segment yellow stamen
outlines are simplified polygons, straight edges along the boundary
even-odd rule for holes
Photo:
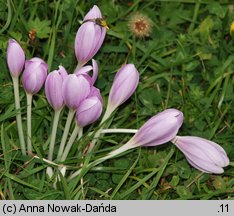
[[[231,36],[234,32],[234,21],[233,21],[230,27],[230,34]]]

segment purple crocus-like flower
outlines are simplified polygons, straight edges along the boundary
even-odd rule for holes
[[[121,153],[125,151],[136,147],[147,146],[155,146],[166,143],[170,141],[175,137],[179,130],[183,122],[183,114],[181,111],[171,108],[173,109],[167,109],[160,113],[159,113],[148,120],[136,133],[125,145],[123,145],[119,148],[109,153],[105,158],[105,160]]]
[[[58,110],[62,108],[64,106],[64,102],[62,94],[62,87],[61,89],[64,80],[68,75],[64,67],[60,66],[59,65],[59,70],[55,70],[48,75],[45,84],[45,92],[47,99],[49,103],[53,108],[54,110]]]
[[[12,39],[11,38],[8,42],[7,55],[7,62],[11,75],[15,77],[18,77],[22,71],[25,61],[25,54],[22,48],[16,40]]]
[[[137,70],[133,64],[127,64],[123,66],[122,66],[116,75],[110,91],[108,103],[108,107],[112,110],[114,110],[128,99],[129,99],[136,89],[139,82],[139,74]]]
[[[25,64],[25,71],[24,69],[22,80],[25,91],[30,94],[35,94],[39,92],[43,85],[45,81],[47,76],[48,66],[42,59],[35,57],[31,59],[26,61]]]
[[[62,93],[64,100],[65,104],[72,110],[76,110],[82,101],[88,97],[90,93],[90,87],[91,89],[90,83],[83,75],[69,74],[65,79],[62,85]]]
[[[81,66],[88,62],[97,52],[100,48],[104,40],[106,33],[106,28],[100,25],[95,22],[96,19],[102,19],[102,16],[100,11],[99,8],[95,5],[86,15],[84,18],[83,23],[79,29],[78,29],[75,40],[75,51],[76,57],[79,63],[79,66]]]
[[[82,67],[76,71],[75,72],[76,75],[82,74],[80,75],[85,75],[88,80],[92,86],[94,84],[98,76],[98,66],[97,62],[93,59],[92,60],[92,65],[93,66],[89,65]],[[88,75],[92,70],[92,78]]]
[[[176,136],[172,141],[181,151],[186,157],[186,158],[191,165],[197,169],[203,172],[208,173],[212,173],[219,174],[224,172],[223,167],[225,167],[229,165],[229,159],[224,149],[219,145],[214,142],[207,140],[203,138],[192,136]]]
[[[133,147],[142,146],[154,146],[162,144],[168,142],[173,139],[176,135],[183,122],[183,113],[180,111],[176,109],[168,109],[154,116],[147,121],[138,131],[126,145],[129,145]]]
[[[76,113],[76,120],[79,127],[84,127],[96,121],[100,116],[102,112],[102,103],[97,96],[93,96],[84,100],[79,106]]]

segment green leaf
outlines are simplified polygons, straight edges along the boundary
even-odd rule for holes
[[[48,38],[51,31],[51,27],[50,26],[51,22],[50,20],[46,20],[40,21],[40,19],[38,17],[34,20],[30,20],[28,24],[28,28],[29,32],[31,30],[35,30],[36,34],[36,37],[40,38],[38,39],[43,39]]]
[[[211,14],[215,14],[217,16],[221,18],[225,18],[224,17],[227,11],[227,7],[219,5],[221,4],[217,2],[213,2],[213,3],[208,5],[208,9]]]
[[[4,173],[5,176],[18,183],[25,186],[36,190],[39,191],[39,188],[24,181],[23,181],[14,175],[9,173]]]
[[[210,34],[214,25],[212,18],[209,16],[203,20],[199,27],[199,31],[201,39],[203,42],[207,41]]]
[[[184,186],[178,186],[176,189],[177,194],[181,197],[191,196],[191,192],[188,190],[189,189]]]

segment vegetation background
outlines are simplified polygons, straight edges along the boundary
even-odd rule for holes
[[[234,195],[234,145],[234,111],[233,107],[234,65],[234,39],[230,33],[230,27],[234,17],[234,0],[115,0],[87,1],[65,0],[0,0],[0,119],[1,129],[0,160],[0,199],[167,199],[233,199]],[[222,175],[202,174],[190,166],[183,155],[170,143],[155,147],[133,149],[122,156],[108,161],[94,168],[79,182],[67,182],[65,178],[54,190],[53,183],[54,179],[48,179],[45,172],[47,164],[40,160],[33,159],[28,156],[23,157],[20,152],[15,117],[14,100],[12,82],[6,63],[6,51],[8,39],[15,38],[22,45],[26,52],[27,59],[36,56],[41,57],[48,62],[50,71],[55,70],[61,63],[70,73],[74,70],[77,63],[73,49],[76,32],[82,22],[83,16],[94,4],[98,5],[105,16],[109,27],[104,44],[95,57],[99,64],[99,75],[97,85],[101,90],[105,103],[107,98],[114,75],[121,65],[126,62],[135,64],[140,73],[140,83],[135,95],[126,103],[119,108],[112,120],[111,128],[139,128],[145,121],[158,112],[171,107],[179,109],[184,112],[184,123],[179,134],[200,136],[217,142],[226,150],[231,162]],[[35,153],[41,157],[47,157],[48,147],[48,137],[50,133],[53,111],[48,104],[43,91],[35,96],[33,103],[33,142]],[[136,38],[129,30],[128,25],[129,18],[136,12],[142,13],[152,20],[152,31],[149,36],[141,39]],[[104,137],[93,157],[99,157],[127,141],[131,135],[113,134]],[[82,155],[75,155],[71,152],[66,163],[75,169],[82,161]],[[26,100],[22,85],[20,89],[22,112],[25,126]],[[66,117],[60,122],[58,130],[58,142],[61,137]],[[84,148],[88,143],[88,139],[86,135],[80,144]],[[85,135],[99,125],[95,125],[85,130]],[[59,150],[56,145],[55,151]]]

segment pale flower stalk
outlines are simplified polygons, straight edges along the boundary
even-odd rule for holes
[[[155,146],[160,145],[166,143],[170,141],[175,137],[183,123],[183,113],[176,109],[168,109],[154,116],[147,121],[136,133],[127,143],[115,150],[111,152],[107,155],[89,164],[88,167],[90,168],[99,164],[122,153],[126,151],[137,147],[150,146]],[[69,179],[73,178],[80,174],[81,170],[79,170],[72,174]]]
[[[93,122],[97,121],[100,116],[102,112],[102,98],[100,101],[99,97],[101,97],[101,95],[97,96],[94,95],[97,94],[97,92],[95,91],[93,91],[94,96],[92,95],[83,101],[82,102],[77,109],[76,114],[76,125],[66,146],[62,155],[61,160],[62,161],[66,160],[67,156],[68,155],[73,144],[78,134],[79,134],[78,140],[79,139],[80,139],[82,135],[83,128],[88,125],[92,124]]]
[[[25,54],[23,50],[16,40],[12,39],[11,38],[8,42],[7,55],[7,64],[12,78],[13,84],[15,103],[15,107],[17,111],[16,116],[16,120],[19,138],[20,143],[21,151],[23,155],[26,155],[26,150],[24,136],[23,130],[21,113],[20,108],[19,86],[19,76],[21,73],[23,69],[25,61]]]
[[[76,110],[82,101],[88,97],[90,93],[91,89],[91,85],[84,74],[69,74],[65,79],[62,85],[62,93],[65,105],[69,108],[69,110],[62,138],[60,145],[58,154],[57,158],[60,162],[63,153],[68,135],[72,120],[75,114]]]
[[[118,71],[114,79],[109,95],[107,107],[104,115],[100,124],[103,124],[119,106],[129,99],[135,91],[138,85],[139,81],[139,73],[133,64],[124,64]],[[88,151],[91,152],[94,147],[97,141],[97,140],[100,136],[100,135],[103,128],[102,126],[96,133],[91,143]]]
[[[48,71],[48,66],[42,59],[35,57],[25,62],[25,69],[23,73],[22,82],[26,93],[27,103],[27,148],[28,154],[32,154],[32,144],[31,119],[32,99],[33,95],[39,92],[41,89],[46,79]]]
[[[64,106],[64,100],[62,94],[62,89],[61,87],[65,78],[68,76],[67,72],[64,67],[60,66],[59,65],[59,70],[56,70],[50,73],[47,77],[45,84],[45,93],[48,101],[54,110],[54,118],[53,123],[49,149],[48,160],[52,161],[53,159],[53,154],[57,129],[60,113]]]

